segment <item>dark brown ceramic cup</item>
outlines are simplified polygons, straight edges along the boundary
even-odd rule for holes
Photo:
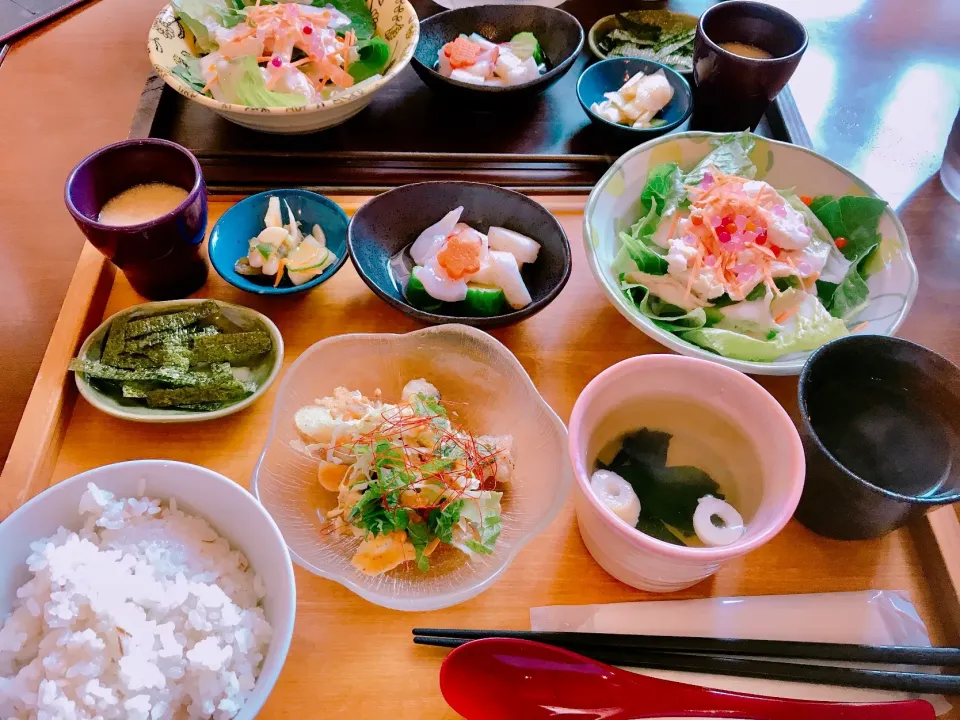
[[[695,41],[693,78],[694,110],[690,128],[722,132],[755,129],[770,103],[784,87],[796,69],[807,46],[807,34],[802,24],[787,12],[766,4],[749,0],[727,0],[708,9],[699,19]],[[731,41],[755,46],[771,55],[770,59],[749,58],[724,50],[721,45]]]
[[[132,287],[141,295],[151,300],[182,298],[196,291],[206,282],[208,269],[200,251],[207,225],[207,204],[205,184],[198,161],[188,150],[173,142],[155,139],[126,140],[102,148],[82,160],[68,177],[65,188],[65,203],[73,218],[91,243],[124,272]],[[181,204],[168,213],[145,223],[126,226],[107,225],[98,221],[99,213],[107,201],[133,186],[153,182],[163,182],[183,188],[188,194]]]

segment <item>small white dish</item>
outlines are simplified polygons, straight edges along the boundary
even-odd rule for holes
[[[263,605],[266,618],[273,628],[273,635],[252,694],[235,720],[253,720],[268,697],[282,669],[292,638],[296,606],[296,593],[292,562],[279,530],[269,515],[250,493],[229,478],[197,465],[166,460],[136,460],[99,467],[59,482],[27,502],[0,523],[0,624],[11,612],[17,589],[32,577],[26,565],[32,542],[54,535],[60,526],[79,531],[83,523],[77,508],[89,482],[120,497],[147,496],[167,500],[175,497],[179,507],[186,512],[202,517],[235,548],[244,554],[267,588]]]

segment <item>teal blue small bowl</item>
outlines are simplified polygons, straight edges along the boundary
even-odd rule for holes
[[[587,68],[581,75],[577,84],[577,95],[581,105],[593,123],[600,127],[612,137],[637,144],[672,131],[687,121],[693,111],[693,95],[688,82],[673,69],[658,62],[637,58],[616,57],[600,61]],[[632,77],[638,72],[650,74],[662,69],[674,90],[674,96],[656,117],[665,120],[664,124],[649,128],[636,128],[612,122],[601,117],[591,110],[591,104],[604,101],[604,93],[616,91],[624,84],[625,78]]]
[[[222,215],[211,232],[208,249],[211,264],[219,275],[231,285],[249,292],[264,295],[284,295],[307,291],[321,284],[333,276],[343,266],[347,256],[346,238],[349,219],[345,212],[333,201],[319,194],[299,189],[278,189],[253,195],[239,202]],[[273,277],[253,278],[238,274],[234,268],[238,259],[247,255],[249,248],[249,240],[263,230],[268,201],[272,195],[281,198],[281,212],[284,222],[288,221],[286,202],[300,223],[302,232],[309,233],[315,223],[320,226],[325,235],[328,248],[338,259],[320,275],[297,287],[285,276],[278,287],[273,287]]]

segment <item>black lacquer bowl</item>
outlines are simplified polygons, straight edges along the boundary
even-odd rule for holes
[[[411,64],[426,85],[450,98],[467,103],[467,109],[501,103],[509,103],[539,95],[568,72],[583,47],[585,36],[583,28],[574,16],[560,9],[528,5],[487,5],[445,11],[424,19],[420,25],[420,39]],[[519,32],[532,32],[538,40],[546,59],[547,71],[535,80],[518,85],[498,87],[472,85],[447,78],[435,70],[440,49],[461,34],[469,35],[475,32],[496,43],[506,42]]]
[[[874,335],[851,335],[824,345],[810,356],[801,373],[798,390],[802,437],[807,461],[807,476],[796,519],[818,534],[839,539],[864,539],[882,536],[939,506],[960,500],[960,369],[941,356],[921,346],[898,338]]]
[[[362,206],[354,215],[348,231],[348,247],[351,259],[364,282],[383,300],[410,316],[428,324],[461,323],[480,328],[493,328],[514,324],[540,311],[556,298],[568,280],[572,266],[570,245],[562,227],[555,217],[540,204],[524,195],[492,185],[466,182],[425,182],[400,187],[375,197]],[[500,226],[528,236],[540,243],[541,249],[535,262],[524,266],[522,274],[533,301],[522,309],[488,317],[475,317],[427,312],[411,306],[404,296],[405,272],[401,267],[404,263],[408,270],[412,262],[405,250],[421,233],[451,210],[462,205],[464,209],[461,221],[484,233],[492,226]]]

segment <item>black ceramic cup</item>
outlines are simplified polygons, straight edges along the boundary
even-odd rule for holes
[[[817,534],[839,539],[862,539],[880,537],[904,525],[933,508],[960,500],[960,369],[941,356],[921,346],[889,336],[851,335],[824,345],[809,357],[800,376],[798,392],[802,437],[806,455],[807,477],[795,518]]]
[[[763,3],[750,0],[727,0],[708,9],[700,18],[696,31],[693,74],[694,112],[691,121],[691,129],[718,131],[739,131],[755,129],[770,103],[784,87],[796,69],[807,46],[807,34],[802,24],[787,12]],[[771,54],[771,59],[748,58],[725,50],[720,45],[732,42],[752,45]]]
[[[124,272],[132,287],[141,295],[151,300],[165,300],[185,297],[197,290],[206,282],[208,269],[200,251],[207,225],[207,202],[205,184],[198,161],[189,151],[176,143],[157,139],[139,139],[119,142],[97,150],[78,164],[65,183],[65,203],[75,221],[91,243]],[[182,203],[169,213],[144,223],[126,226],[107,225],[98,221],[99,213],[107,201],[133,186],[154,182],[163,182],[183,188],[188,194]]]

